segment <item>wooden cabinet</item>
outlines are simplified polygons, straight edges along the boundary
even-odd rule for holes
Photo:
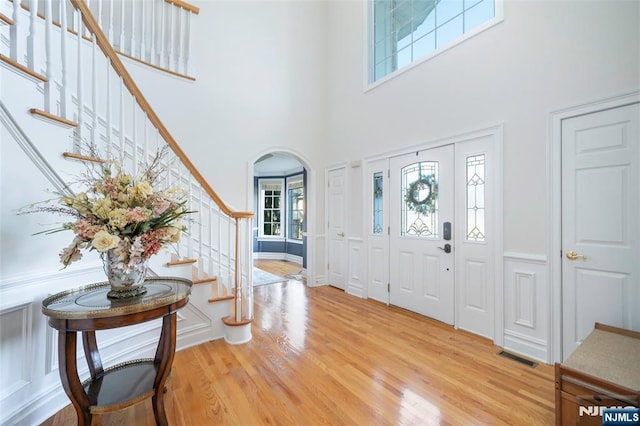
[[[582,344],[564,363],[555,365],[556,409],[556,426],[585,425],[602,425],[601,409],[612,407],[640,407],[640,333],[604,325],[596,323],[594,331],[586,338]]]

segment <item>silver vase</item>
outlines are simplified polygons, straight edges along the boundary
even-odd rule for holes
[[[108,281],[111,286],[111,291],[107,292],[107,297],[111,299],[121,299],[144,295],[147,291],[143,284],[147,273],[147,259],[137,263],[130,268],[127,264],[123,262],[114,254],[114,250],[110,249],[102,253],[102,257],[104,269]]]

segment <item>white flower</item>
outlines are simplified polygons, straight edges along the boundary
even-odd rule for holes
[[[91,243],[91,244],[97,251],[101,252],[105,252],[110,249],[116,248],[120,240],[119,236],[112,235],[103,230],[96,233]]]

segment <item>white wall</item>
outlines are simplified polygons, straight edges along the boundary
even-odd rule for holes
[[[337,1],[328,3],[329,114],[327,163],[347,161],[427,142],[504,122],[504,187],[505,251],[543,255],[547,248],[545,147],[549,113],[556,109],[637,89],[640,85],[639,50],[639,3],[607,1],[507,1],[504,8],[504,22],[365,93],[366,33],[366,18],[364,2]],[[360,228],[349,232],[358,235]]]
[[[145,66],[133,65],[128,67],[144,94],[179,144],[225,202],[235,209],[253,209],[247,202],[247,169],[265,150],[283,147],[298,153],[311,162],[311,167],[321,171],[324,165],[324,148],[326,137],[326,52],[325,29],[327,3],[314,1],[203,1],[193,3],[200,7],[200,14],[192,20],[192,58],[196,74],[196,82],[175,79],[175,83],[167,84],[166,76],[151,72]],[[322,199],[318,199],[318,211],[323,212]]]

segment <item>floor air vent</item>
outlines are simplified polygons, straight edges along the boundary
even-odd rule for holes
[[[501,351],[497,354],[504,357],[518,362],[528,366],[534,368],[538,365],[534,362],[516,355],[505,351]]]

